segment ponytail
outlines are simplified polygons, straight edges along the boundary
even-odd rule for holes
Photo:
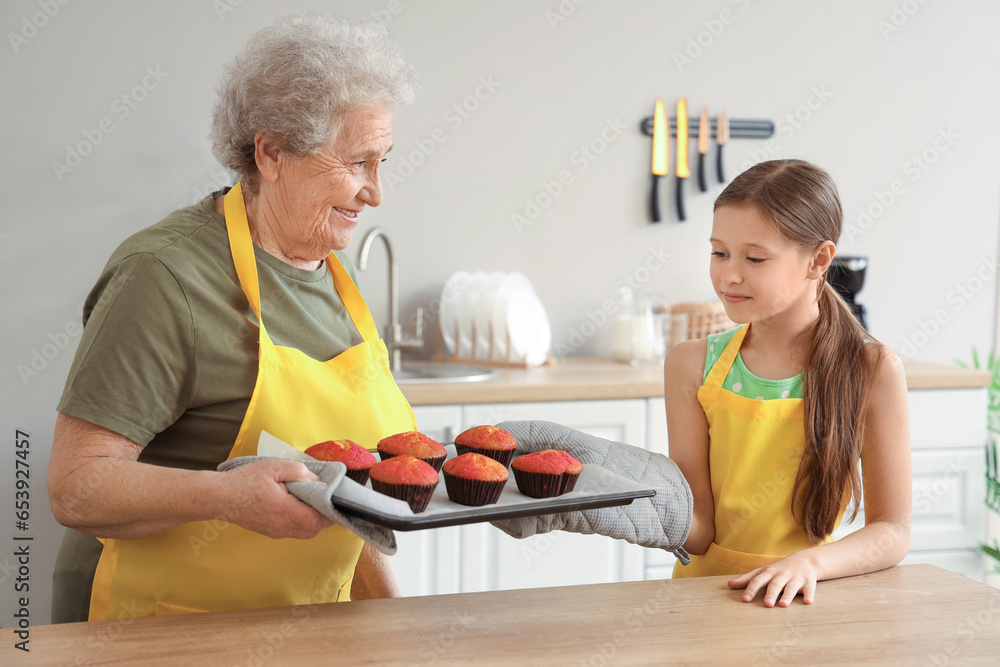
[[[802,524],[809,539],[816,544],[834,531],[845,493],[849,488],[855,502],[851,521],[856,517],[862,493],[861,477],[858,464],[865,438],[865,408],[870,386],[881,358],[881,345],[864,345],[873,340],[855,318],[849,306],[824,279],[818,294],[819,317],[812,332],[812,343],[804,378],[803,395],[804,401],[805,449],[793,487],[793,512]]]

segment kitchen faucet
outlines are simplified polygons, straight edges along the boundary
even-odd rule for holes
[[[414,338],[404,338],[402,328],[399,322],[398,299],[398,275],[396,262],[392,247],[386,232],[380,226],[370,230],[363,239],[359,251],[357,265],[359,270],[363,271],[367,269],[369,255],[373,244],[377,238],[381,238],[384,243],[388,255],[389,289],[389,323],[386,328],[385,339],[389,354],[391,372],[401,369],[401,351],[405,348],[422,348],[423,308],[419,306],[417,313],[416,329]]]

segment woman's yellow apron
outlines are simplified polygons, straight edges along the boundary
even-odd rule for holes
[[[163,532],[133,540],[105,539],[92,590],[89,620],[341,601],[349,600],[352,576],[364,542],[341,526],[330,527],[311,540],[270,538],[220,520],[185,523]],[[228,458],[255,454],[262,429],[302,450],[319,441],[347,438],[371,448],[384,436],[417,428],[413,412],[391,377],[385,348],[365,303],[349,275],[332,252],[326,260],[337,291],[363,341],[326,362],[315,361],[297,349],[273,345],[262,320],[256,263],[240,183],[225,196],[225,218],[239,281],[260,324],[258,376],[249,406]]]
[[[758,400],[742,397],[721,387],[735,360],[749,325],[744,325],[734,336],[711,369],[697,395],[709,423],[709,455],[710,477],[715,503],[715,539],[703,556],[692,555],[690,565],[676,564],[673,571],[674,578],[722,575],[737,575],[777,561],[792,553],[812,546],[802,526],[793,516],[791,501],[792,489],[805,445],[802,399]],[[838,518],[839,523],[849,500],[847,493]]]

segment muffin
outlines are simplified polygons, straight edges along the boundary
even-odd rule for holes
[[[426,462],[433,467],[436,471],[440,471],[447,455],[444,446],[427,436],[415,431],[408,431],[383,438],[377,445],[377,450],[383,462],[397,455],[406,454]]]
[[[483,425],[471,428],[458,435],[455,439],[456,450],[459,455],[471,452],[483,455],[493,459],[508,467],[512,460],[517,447],[517,442],[513,435],[506,431],[490,425]]]
[[[512,468],[518,489],[522,494],[536,498],[554,497],[572,491],[583,469],[582,464],[563,450],[548,449],[518,457],[512,464]]]
[[[507,467],[496,460],[480,454],[470,452],[459,455],[447,461],[442,468],[448,496],[452,501],[463,505],[478,506],[496,503],[500,496],[508,478]]]
[[[407,454],[400,454],[376,463],[370,470],[372,488],[378,492],[407,502],[414,513],[423,512],[427,507],[439,480],[438,472],[428,463]]]
[[[347,468],[346,475],[363,486],[368,481],[370,468],[377,462],[375,457],[367,450],[350,440],[342,439],[318,443],[306,449],[305,453],[315,459],[323,461],[338,461],[344,463]]]

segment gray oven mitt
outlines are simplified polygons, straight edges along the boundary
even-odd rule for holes
[[[665,456],[640,448],[588,435],[568,427],[550,422],[533,420],[501,422],[497,427],[510,432],[518,442],[517,455],[548,449],[564,450],[582,463],[596,464],[616,474],[656,489],[656,497],[636,499],[629,505],[493,521],[494,525],[513,537],[520,539],[556,530],[590,534],[596,533],[644,546],[672,551],[685,566],[691,559],[682,546],[689,534],[693,510],[693,500],[690,487],[675,463]]]
[[[301,460],[302,465],[321,477],[321,481],[286,482],[286,486],[290,493],[303,502],[311,506],[330,520],[344,527],[385,554],[394,555],[397,549],[395,537],[392,530],[356,515],[350,511],[337,509],[334,502],[337,496],[350,498],[358,504],[378,507],[388,502],[400,503],[346,477],[346,467],[343,463],[313,460],[309,461]],[[246,456],[228,460],[217,466],[220,472],[269,458],[258,456]]]

